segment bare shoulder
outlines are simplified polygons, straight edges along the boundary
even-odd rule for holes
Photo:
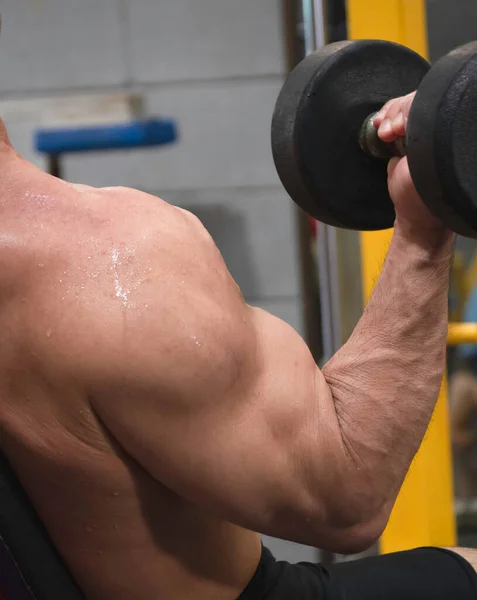
[[[247,308],[238,287],[230,275],[213,240],[197,218],[190,213],[144,193],[122,188],[91,190],[79,189],[82,209],[71,224],[63,222],[62,233],[57,234],[56,245],[60,248],[47,275],[37,287],[35,302],[35,332],[49,359],[75,373],[82,380],[97,384],[114,380],[120,382],[127,374],[138,379],[143,386],[158,385],[159,374],[185,382],[185,377],[217,364],[216,380],[225,377],[227,386],[239,361],[234,348],[241,346],[246,330],[243,326],[247,318]]]

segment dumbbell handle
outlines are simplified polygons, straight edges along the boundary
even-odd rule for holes
[[[396,156],[399,157],[406,155],[406,141],[405,137],[401,137],[390,143],[385,143],[379,138],[378,133],[373,121],[377,113],[375,112],[370,115],[364,122],[359,134],[359,143],[362,150],[367,154],[378,159],[389,159]]]

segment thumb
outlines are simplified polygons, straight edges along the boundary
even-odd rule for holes
[[[388,166],[388,179],[391,179],[401,159],[401,157],[394,157],[389,161]]]

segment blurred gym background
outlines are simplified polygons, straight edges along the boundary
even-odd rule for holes
[[[69,180],[98,186],[121,185],[142,189],[195,212],[212,234],[247,301],[276,314],[297,329],[307,339],[318,361],[326,359],[321,326],[327,315],[314,240],[319,244],[321,228],[299,213],[281,187],[273,165],[270,147],[270,124],[273,107],[286,73],[302,58],[306,49],[307,1],[296,0],[3,0],[1,7],[3,26],[0,43],[0,112],[7,124],[12,142],[20,153],[46,170],[50,167],[48,157],[36,151],[34,139],[39,129],[119,123],[150,115],[172,118],[177,124],[179,136],[174,144],[156,148],[61,155],[62,175]],[[473,345],[464,351],[449,348],[450,403],[453,407],[452,389],[465,397],[455,418],[458,442],[454,453],[455,509],[461,545],[477,546],[477,382],[472,369]],[[433,61],[457,46],[477,37],[477,2],[473,0],[428,0],[426,5],[429,58]],[[332,296],[337,304],[341,342],[345,341],[363,309],[358,233],[340,232],[339,249],[334,266],[340,294]],[[477,309],[472,294],[477,282],[476,243],[459,239],[450,304],[452,318],[477,321]],[[346,0],[325,0],[322,5],[324,41],[331,42],[348,37]],[[265,540],[278,557],[292,561],[317,559],[317,550],[277,540]],[[380,18],[363,0],[368,19]],[[387,4],[404,4],[410,0],[385,0]],[[377,13],[384,2],[375,2]]]

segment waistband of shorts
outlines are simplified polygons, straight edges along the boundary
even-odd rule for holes
[[[247,586],[237,600],[254,600],[265,596],[270,587],[274,585],[275,581],[279,577],[279,573],[273,574],[272,573],[276,564],[276,560],[271,551],[262,544],[262,551],[260,560],[256,570],[252,578]]]
[[[451,548],[429,547],[424,547],[423,550],[434,550],[445,553],[453,557],[460,565],[468,575],[469,580],[471,584],[474,588],[476,593],[476,599],[477,597],[477,573],[475,568],[461,555],[454,552]]]

